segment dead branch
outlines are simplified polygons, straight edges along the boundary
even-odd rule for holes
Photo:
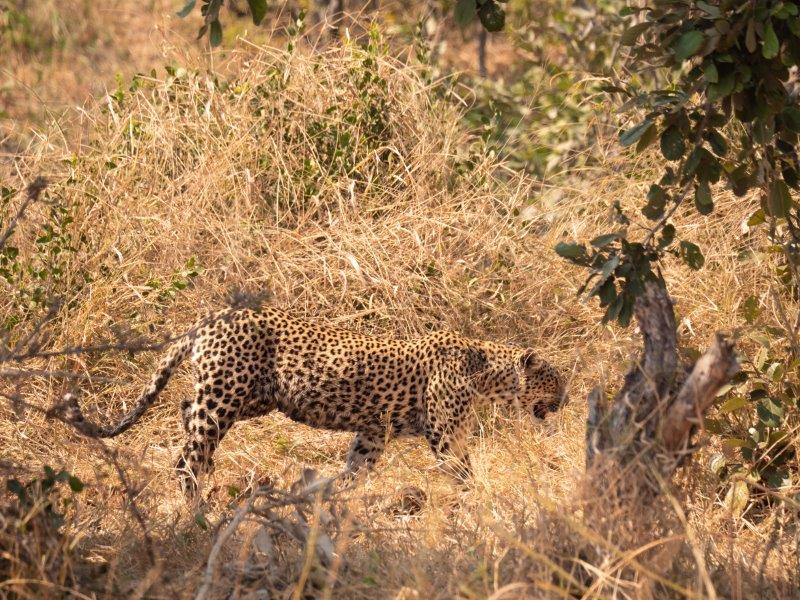
[[[711,348],[705,352],[697,362],[668,411],[662,426],[661,439],[665,448],[671,451],[682,450],[687,441],[688,435],[691,428],[700,424],[702,416],[712,403],[719,389],[738,372],[739,366],[734,353],[734,343],[718,333]]]
[[[321,477],[312,469],[303,469],[301,477],[286,492],[271,485],[257,487],[249,497],[233,514],[225,527],[219,530],[209,554],[202,582],[195,597],[198,600],[203,600],[213,595],[213,588],[225,544],[233,537],[245,522],[254,522],[260,525],[259,536],[265,540],[255,540],[263,551],[275,548],[270,539],[275,535],[282,534],[305,548],[303,566],[307,572],[309,558],[315,557],[323,567],[329,567],[333,562],[335,555],[334,544],[329,535],[323,530],[321,526],[338,526],[339,520],[334,513],[322,507],[321,500],[330,500],[334,490],[331,479]],[[307,514],[310,509],[317,515],[319,526],[311,526]],[[289,515],[280,509],[291,508]],[[272,562],[275,557],[269,557]]]
[[[26,197],[10,221],[5,229],[0,234],[0,250],[4,247],[10,237],[14,232],[19,222],[24,218],[25,214],[32,204],[38,201],[40,195],[48,185],[47,180],[43,177],[37,177],[26,187]]]
[[[692,367],[681,364],[678,358],[676,329],[673,305],[663,281],[659,279],[647,283],[644,294],[636,300],[635,316],[643,336],[643,349],[638,360],[625,375],[623,386],[616,395],[610,407],[606,407],[605,394],[601,388],[593,389],[588,398],[589,409],[587,421],[587,465],[591,466],[601,454],[611,458],[622,467],[644,460],[646,465],[658,464],[659,477],[668,477],[687,454],[691,436],[719,390],[738,370],[733,343],[718,333],[712,346]]]

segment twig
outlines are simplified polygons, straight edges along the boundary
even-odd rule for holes
[[[26,198],[20,206],[15,215],[11,220],[6,228],[0,234],[0,250],[4,247],[7,241],[15,230],[19,222],[24,216],[31,204],[37,201],[42,191],[47,187],[48,183],[44,177],[37,177],[26,187]]]

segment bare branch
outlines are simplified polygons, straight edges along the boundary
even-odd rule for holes
[[[701,356],[670,407],[662,425],[661,438],[665,448],[671,451],[680,451],[685,445],[692,427],[699,424],[703,414],[710,406],[720,388],[738,372],[739,365],[734,352],[734,344],[718,332],[711,348]]]
[[[26,198],[20,206],[15,215],[11,220],[5,230],[0,233],[0,250],[4,247],[10,237],[14,232],[19,222],[24,216],[31,205],[37,201],[42,191],[47,187],[48,183],[44,177],[37,177],[30,183],[26,189]]]
[[[611,407],[606,410],[603,389],[597,388],[590,393],[587,423],[587,466],[591,466],[601,452],[607,454],[622,468],[640,463],[645,467],[640,472],[653,483],[648,489],[655,491],[662,488],[651,476],[670,476],[683,457],[690,453],[689,443],[692,433],[719,390],[738,370],[733,343],[720,334],[716,336],[714,345],[698,360],[691,371],[678,361],[677,336],[673,306],[663,281],[659,279],[647,283],[645,293],[636,300],[635,315],[643,337],[643,349],[638,361],[628,371]]]

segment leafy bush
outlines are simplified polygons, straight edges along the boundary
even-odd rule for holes
[[[7,479],[6,490],[12,501],[0,504],[0,579],[4,582],[3,593],[24,592],[41,586],[41,594],[52,595],[53,589],[60,590],[67,589],[74,584],[75,554],[75,540],[64,532],[69,519],[67,514],[75,503],[77,495],[83,490],[83,483],[75,476],[64,470],[56,471],[45,465],[43,475],[32,478],[24,483],[16,479]]]
[[[572,1],[559,0],[546,3],[510,3],[508,7],[508,38],[520,57],[499,81],[483,80],[470,81],[470,87],[475,90],[475,101],[466,117],[470,125],[483,131],[488,151],[498,153],[514,168],[542,177],[558,176],[576,168],[597,163],[597,146],[607,135],[612,125],[600,84],[613,75],[614,47],[623,21],[616,14],[622,3],[614,1],[598,3],[590,10],[578,8]]]
[[[712,454],[709,467],[727,484],[726,503],[736,513],[741,513],[746,507],[751,493],[748,484],[757,484],[753,494],[767,502],[773,501],[780,489],[790,489],[798,474],[797,467],[796,429],[800,423],[798,400],[800,396],[800,358],[793,332],[781,326],[768,325],[756,297],[750,295],[742,304],[741,315],[748,325],[745,339],[755,344],[755,350],[719,401],[715,417],[704,420],[707,431],[721,436],[723,452]]]
[[[0,231],[8,231],[8,236],[0,247],[0,274],[7,294],[14,304],[15,310],[7,316],[1,327],[10,332],[19,322],[28,320],[33,316],[40,316],[49,305],[58,299],[77,292],[88,279],[85,273],[76,280],[67,276],[72,258],[81,248],[85,240],[74,231],[72,210],[61,198],[50,196],[43,198],[41,206],[34,207],[43,213],[25,228],[18,227],[18,190],[11,186],[0,186]]]
[[[644,237],[632,241],[623,230],[598,238],[604,242],[589,249],[575,244],[563,244],[557,251],[565,258],[590,269],[588,295],[598,297],[606,310],[604,319],[628,324],[635,298],[643,292],[643,282],[653,278],[652,264],[668,253],[676,255],[694,270],[703,267],[702,250],[686,239],[675,245],[675,229],[669,220],[675,212],[691,204],[702,216],[714,210],[712,186],[725,181],[739,197],[754,189],[760,194],[762,209],[750,219],[753,225],[766,221],[785,226],[794,239],[798,214],[789,189],[800,189],[800,175],[795,148],[800,130],[800,110],[789,82],[791,68],[800,64],[800,29],[797,5],[779,0],[740,1],[724,0],[715,5],[700,0],[691,3],[655,2],[622,11],[630,20],[620,42],[633,47],[630,57],[638,71],[653,69],[664,73],[667,84],[650,90],[634,83],[613,86],[606,89],[627,98],[623,108],[645,118],[620,134],[620,144],[642,151],[657,142],[667,165],[659,182],[652,184],[641,212],[650,223],[642,225]],[[619,224],[628,225],[628,216]]]

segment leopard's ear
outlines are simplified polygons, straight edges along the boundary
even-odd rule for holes
[[[527,371],[537,371],[547,364],[540,358],[533,349],[527,348],[523,350],[521,359],[522,365]]]

